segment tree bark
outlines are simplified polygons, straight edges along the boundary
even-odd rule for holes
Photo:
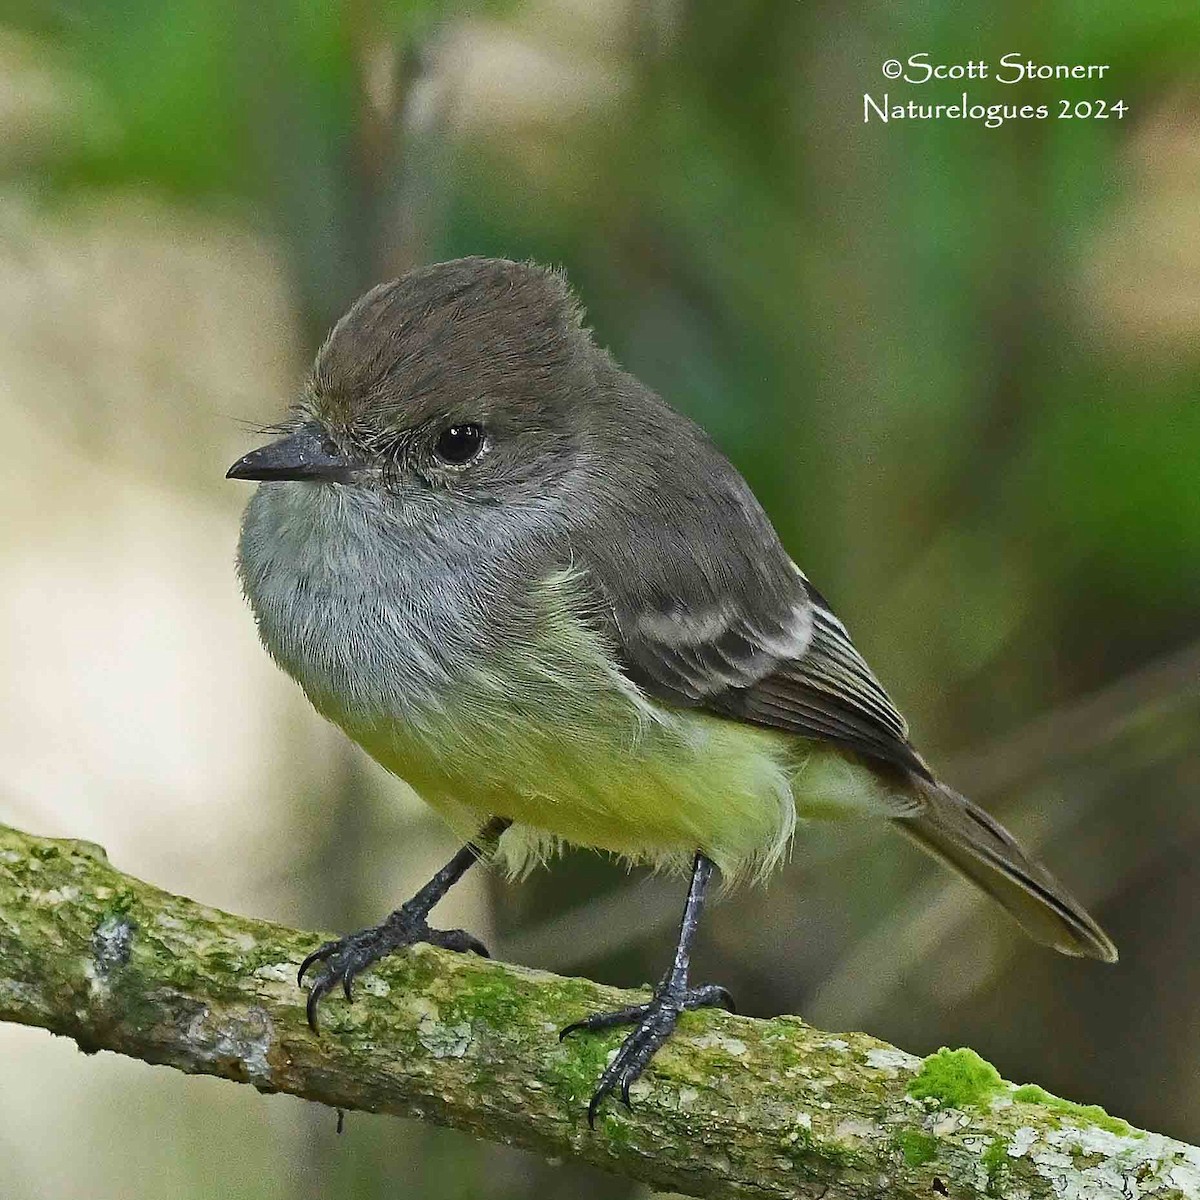
[[[633,1111],[606,1102],[594,1133],[584,1119],[588,1098],[622,1031],[558,1041],[557,1030],[586,1013],[636,1001],[637,994],[421,946],[381,963],[358,982],[356,1003],[329,997],[319,1038],[308,1029],[295,968],[323,936],[226,914],[123,875],[90,843],[41,839],[0,825],[0,1017],[74,1038],[84,1052],[104,1050],[350,1109],[411,1116],[556,1157],[567,1155],[630,1178],[697,1197],[1089,1197],[1200,1197],[1200,1151],[1027,1087],[1018,1091],[968,1050],[919,1059],[864,1034],[829,1035],[791,1017],[755,1021],[712,1011],[691,1013],[633,1091]]]

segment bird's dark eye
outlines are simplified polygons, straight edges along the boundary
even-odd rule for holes
[[[434,446],[434,452],[439,459],[450,465],[465,465],[474,459],[482,449],[485,437],[483,428],[475,424],[450,425],[440,433]]]

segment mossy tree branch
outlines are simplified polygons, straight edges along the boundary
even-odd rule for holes
[[[295,967],[321,936],[225,914],[123,875],[90,843],[41,839],[0,826],[0,1017],[72,1037],[86,1051],[105,1049],[188,1072],[210,1074],[342,1108],[416,1117],[557,1157],[567,1155],[660,1188],[713,1197],[984,1197],[1200,1196],[1200,1151],[1154,1134],[1138,1134],[1100,1112],[1063,1104],[1034,1088],[1016,1092],[970,1051],[920,1060],[862,1034],[828,1035],[789,1017],[762,1022],[713,1012],[691,1013],[634,1091],[633,1113],[608,1103],[594,1133],[584,1117],[588,1096],[620,1033],[558,1041],[557,1030],[586,1012],[630,1002],[630,993],[421,946],[385,962],[360,981],[358,1003],[327,1003],[321,1038],[307,1029]]]

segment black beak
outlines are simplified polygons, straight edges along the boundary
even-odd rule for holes
[[[255,481],[298,480],[348,483],[354,472],[355,464],[337,450],[322,427],[316,423],[307,423],[290,435],[247,454],[231,466],[227,473],[226,478]]]

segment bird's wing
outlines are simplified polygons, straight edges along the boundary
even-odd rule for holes
[[[909,742],[906,723],[853,644],[844,625],[789,558],[747,486],[739,480],[719,512],[706,513],[702,528],[664,528],[657,522],[630,531],[631,538],[614,547],[610,539],[591,539],[576,552],[602,595],[609,627],[630,679],[663,701],[830,742],[928,778],[929,770]]]
[[[744,687],[726,689],[710,697],[705,705],[716,712],[757,723],[821,737],[866,755],[928,776],[929,770],[908,740],[908,725],[851,641],[848,631],[816,589],[796,570],[806,597],[812,634],[800,654],[777,663],[772,670]]]
[[[851,641],[846,628],[798,570],[793,602],[784,610],[713,600],[703,608],[665,613],[655,610],[634,615],[627,609],[616,622],[628,673],[639,685],[664,700],[804,736],[824,739],[870,757],[927,775],[929,771],[909,741],[906,722]]]

